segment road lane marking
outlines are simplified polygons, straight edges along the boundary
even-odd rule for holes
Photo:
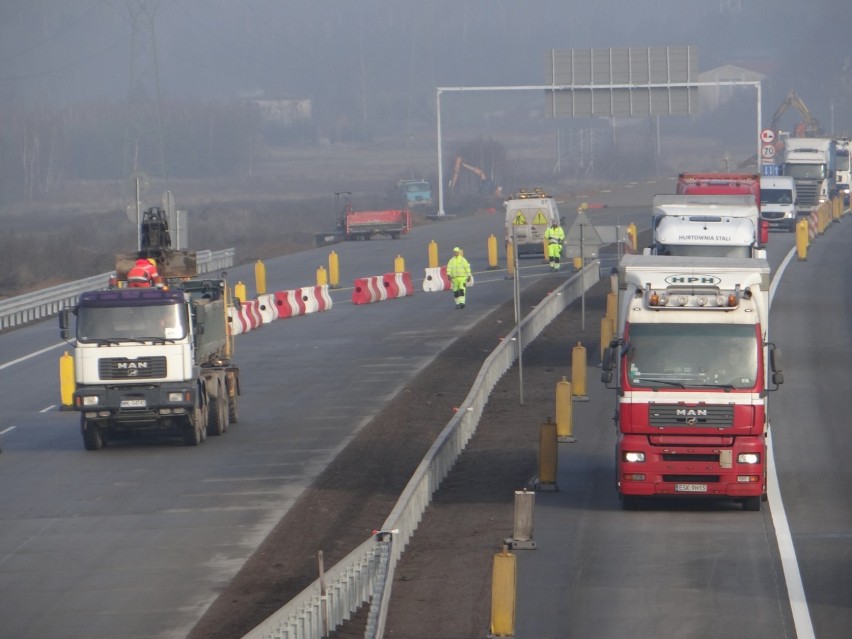
[[[65,342],[60,342],[60,343],[47,347],[6,363],[0,365],[0,370],[4,369],[32,358],[59,347],[68,346]]]
[[[815,635],[796,556],[793,541],[781,495],[774,459],[771,428],[767,438],[767,468],[768,480],[767,495],[786,584],[796,633],[798,639],[813,639]],[[782,262],[770,285],[769,305],[770,310],[776,287],[796,251],[795,245]]]
[[[0,430],[0,435],[3,435],[17,428],[17,426],[11,426],[4,429],[1,432]]]

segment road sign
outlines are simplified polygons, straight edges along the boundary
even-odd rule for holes
[[[775,149],[773,145],[769,144],[762,145],[761,152],[762,158],[767,159],[773,158],[775,155]]]
[[[576,220],[569,229],[566,235],[566,256],[572,257],[596,258],[598,254],[598,249],[603,243],[597,229],[591,222],[586,214],[582,210],[578,212]]]
[[[762,175],[767,176],[776,176],[780,175],[780,166],[776,164],[762,164]]]
[[[773,130],[769,129],[763,129],[760,134],[761,143],[768,144],[772,143],[775,139],[775,134]]]

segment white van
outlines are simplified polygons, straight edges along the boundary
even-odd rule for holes
[[[794,178],[790,176],[760,176],[760,213],[761,219],[767,222],[771,228],[785,229],[790,232],[794,232],[797,220],[795,205],[796,199],[796,187]]]
[[[554,219],[562,223],[555,200],[541,189],[537,188],[532,190],[522,189],[513,195],[503,203],[506,210],[505,239],[507,246],[509,241],[514,241],[518,256],[531,254],[544,256],[544,233]]]

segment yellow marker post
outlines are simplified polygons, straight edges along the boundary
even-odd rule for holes
[[[585,347],[579,341],[572,351],[572,382],[573,396],[575,401],[588,401],[587,390],[587,355]]]
[[[429,268],[439,268],[438,249],[438,245],[433,239],[428,246],[428,260]]]
[[[488,239],[487,243],[488,255],[488,270],[494,270],[498,268],[498,258],[497,239],[492,233]]]
[[[506,245],[507,249],[507,267],[508,279],[513,279],[515,275],[515,261],[514,248],[513,244],[511,240],[509,240]]]
[[[328,284],[328,274],[324,266],[320,266],[317,270],[316,275],[316,280],[317,286],[324,286]]]
[[[557,425],[549,416],[547,422],[542,423],[540,427],[539,456],[538,482],[537,486],[538,490],[556,490],[558,458],[558,446]]]
[[[516,556],[508,552],[508,546],[504,544],[502,551],[493,556],[492,579],[491,616],[490,632],[492,637],[514,637],[515,631],[517,572]]]
[[[64,407],[73,407],[73,396],[76,386],[74,371],[74,361],[72,356],[66,350],[61,357],[59,363],[61,405]]]
[[[405,262],[404,258],[399,254],[394,261],[394,273],[405,273]]]
[[[573,435],[573,407],[571,398],[572,392],[572,385],[564,376],[556,385],[556,428],[558,441],[572,443],[576,441]]]
[[[246,288],[245,284],[240,281],[234,286],[234,297],[240,300],[241,303],[244,303],[246,300]]]
[[[806,261],[809,242],[809,235],[807,218],[803,217],[796,224],[796,239],[797,257],[798,261]]]
[[[328,261],[329,265],[329,284],[331,288],[335,289],[340,287],[339,258],[335,251],[331,251]]]
[[[256,291],[258,295],[264,295],[266,292],[266,271],[264,263],[260,260],[258,260],[255,265],[255,275]]]

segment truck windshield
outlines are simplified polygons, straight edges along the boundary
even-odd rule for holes
[[[796,179],[808,179],[823,180],[826,176],[825,164],[784,164],[784,175],[792,177]]]
[[[761,205],[774,204],[793,204],[792,193],[789,189],[775,189],[761,188]]]
[[[629,384],[635,387],[692,387],[717,386],[725,388],[752,388],[756,382],[758,369],[758,344],[757,335],[754,325],[681,324],[630,324],[626,342],[627,346],[624,360]]]
[[[80,343],[148,338],[154,339],[179,340],[186,336],[186,322],[182,312],[183,306],[174,304],[143,306],[79,306],[77,317],[77,338]]]
[[[850,171],[850,157],[847,151],[843,153],[838,152],[836,156],[836,171]]]

